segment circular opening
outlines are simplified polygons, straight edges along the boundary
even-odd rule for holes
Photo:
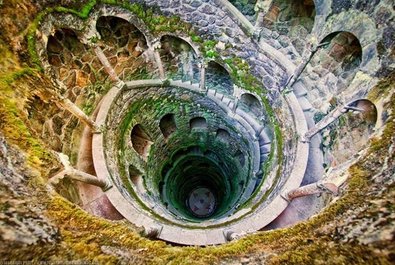
[[[206,187],[199,187],[194,189],[193,189],[189,195],[188,199],[186,202],[188,207],[192,214],[196,216],[197,217],[202,218],[211,216],[214,212],[216,207],[216,202],[217,200],[212,190]]]
[[[197,221],[211,217],[218,217],[231,207],[235,197],[240,193],[235,191],[240,188],[237,182],[231,180],[230,175],[238,173],[231,171],[223,161],[214,159],[203,154],[195,154],[193,149],[189,152],[181,155],[177,155],[177,159],[174,163],[165,166],[164,176],[160,190],[164,202],[175,215],[192,220]]]

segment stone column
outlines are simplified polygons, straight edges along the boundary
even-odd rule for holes
[[[160,80],[161,79],[165,79],[165,73],[162,62],[160,56],[159,51],[158,51],[161,47],[159,40],[152,45],[152,49],[150,46],[150,50],[151,48],[154,55],[154,57],[159,73]]]
[[[338,191],[338,187],[335,184],[327,182],[317,182],[311,184],[300,187],[296,189],[294,189],[288,192],[283,196],[286,200],[290,201],[296,198],[320,193],[324,192],[328,192],[337,195]]]
[[[148,238],[153,239],[157,239],[162,231],[163,227],[162,225],[154,225],[148,228],[144,228],[144,230],[143,235]]]
[[[309,139],[319,132],[325,128],[330,124],[336,120],[348,110],[346,107],[342,106],[343,107],[337,107],[320,121],[311,128],[309,130],[304,136],[304,141],[309,141]]]
[[[241,96],[244,92],[243,90],[236,85],[234,85],[234,91],[233,96],[235,97],[234,106],[232,110],[234,112],[236,112],[237,107],[239,99],[241,98]]]
[[[200,66],[200,84],[199,86],[201,91],[206,91],[206,71],[207,63],[204,61],[202,61],[199,66]]]
[[[329,43],[322,43],[318,45],[315,43],[315,39],[314,37],[312,41],[307,45],[311,47],[310,48],[305,50],[305,51],[302,56],[302,61],[297,67],[294,72],[289,79],[287,83],[284,87],[283,90],[292,90],[292,87],[296,81],[297,81],[304,70],[314,55],[319,49],[319,48],[323,47]]]
[[[95,132],[100,132],[100,129],[98,125],[89,117],[77,106],[72,102],[68,99],[62,96],[58,95],[55,99],[55,102],[78,118],[80,120],[87,125]]]
[[[98,58],[102,64],[105,70],[108,74],[111,80],[115,82],[121,81],[120,80],[116,73],[114,69],[111,65],[107,58],[100,47],[95,45],[94,50]]]
[[[49,179],[49,183],[53,185],[59,183],[60,180],[66,177],[75,180],[79,181],[96,186],[100,187],[101,189],[105,191],[112,187],[111,183],[105,180],[99,179],[96,176],[83,172],[72,167],[70,164],[68,156],[62,153],[58,153],[59,158],[64,167],[64,170]]]

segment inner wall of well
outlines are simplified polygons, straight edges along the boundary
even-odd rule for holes
[[[113,169],[113,180],[118,183],[118,187],[134,197],[138,197],[139,201],[149,207],[160,204],[160,210],[155,210],[160,216],[173,220],[182,219],[192,222],[199,222],[203,220],[224,218],[237,210],[263,182],[262,178],[257,178],[253,168],[253,159],[262,165],[266,162],[252,153],[255,137],[211,100],[198,93],[179,88],[165,87],[152,87],[125,90],[114,105],[110,113],[109,126],[111,130],[106,133],[107,144],[106,148],[107,158],[111,161],[117,161],[117,167],[122,170]],[[196,187],[204,187],[209,189],[215,197],[215,211],[206,216],[195,216],[188,205],[188,197]],[[246,107],[240,104],[241,109]]]

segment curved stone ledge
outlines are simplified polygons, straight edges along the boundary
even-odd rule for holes
[[[308,155],[308,143],[298,142],[296,149],[296,155],[290,175],[276,197],[267,205],[263,206],[259,206],[253,211],[248,213],[241,219],[232,224],[222,226],[217,228],[199,229],[190,229],[186,227],[181,227],[156,220],[154,216],[140,209],[137,203],[131,203],[120,191],[113,187],[105,192],[109,199],[123,216],[138,226],[143,226],[148,231],[156,227],[161,227],[156,238],[175,243],[189,245],[199,245],[220,244],[228,241],[225,235],[225,231],[232,231],[236,233],[254,232],[264,227],[277,217],[288,205],[288,201],[281,197],[282,193],[299,187],[304,175],[307,163]],[[99,179],[112,181],[107,167],[104,149],[103,134],[94,134],[92,141],[92,150],[95,170]],[[102,100],[96,121],[99,126],[104,126],[106,121],[107,115],[114,101],[119,95],[125,83],[121,82],[111,89]],[[294,126],[299,136],[304,135],[307,131],[307,125],[301,108],[294,94],[290,93],[285,96],[293,115]],[[158,80],[140,80],[127,82],[126,85],[131,88],[167,85],[167,81]],[[170,81],[170,85],[196,90],[199,90],[198,86],[191,84],[187,85],[182,82]]]

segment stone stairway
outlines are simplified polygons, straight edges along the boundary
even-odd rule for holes
[[[291,201],[288,208],[283,212],[282,216],[274,220],[271,224],[267,226],[267,229],[288,226],[300,221],[308,218],[317,212],[323,207],[323,202],[322,197],[318,197],[315,195],[310,196],[300,197]],[[321,136],[317,135],[311,139],[309,147],[309,157],[306,171],[303,178],[301,186],[307,185],[319,181],[324,174],[323,159],[323,154],[321,148],[320,150]],[[315,110],[307,98],[308,91],[306,89],[302,81],[296,81],[293,86],[293,92],[297,99],[302,109],[309,129],[315,124],[314,117]]]

